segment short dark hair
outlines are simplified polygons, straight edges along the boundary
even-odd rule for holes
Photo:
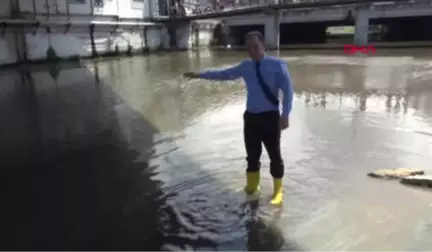
[[[260,31],[251,31],[246,34],[245,38],[246,42],[247,40],[253,37],[257,37],[263,44],[265,41],[265,39],[263,35]]]

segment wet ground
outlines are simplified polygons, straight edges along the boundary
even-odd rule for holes
[[[242,135],[242,114],[245,102],[242,82],[187,81],[181,78],[182,72],[233,65],[244,57],[244,52],[182,53],[134,57],[54,66],[35,66],[0,71],[0,145],[1,249],[80,250],[402,250],[430,250],[432,246],[432,191],[408,187],[393,181],[376,180],[366,177],[366,173],[374,169],[407,167],[421,168],[432,174],[432,56],[421,50],[408,51],[382,50],[374,57],[339,56],[339,51],[302,51],[279,53],[289,64],[296,91],[290,129],[283,133],[282,142],[286,166],[285,203],[282,209],[271,207],[267,202],[272,189],[267,154],[263,154],[262,196],[259,203],[247,203],[243,194],[237,191],[244,185],[244,151]]]

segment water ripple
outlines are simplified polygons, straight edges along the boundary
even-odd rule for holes
[[[295,250],[307,249],[314,250],[320,249],[337,250],[405,248],[411,236],[403,225],[410,226],[412,221],[429,218],[419,210],[432,201],[429,193],[413,190],[408,190],[397,183],[382,183],[367,178],[365,174],[371,170],[382,168],[411,167],[425,167],[428,163],[432,122],[430,115],[428,97],[410,84],[415,78],[417,87],[426,74],[409,77],[409,70],[416,65],[412,57],[405,57],[399,63],[389,58],[355,58],[318,56],[288,57],[295,85],[296,94],[293,113],[290,118],[290,128],[282,134],[282,147],[286,168],[284,209],[277,210],[268,204],[272,189],[268,155],[264,151],[262,157],[262,193],[257,207],[251,204],[240,190],[244,184],[245,156],[242,135],[242,120],[245,98],[238,88],[240,82],[208,84],[202,81],[188,83],[188,92],[199,89],[209,95],[207,108],[189,120],[180,134],[173,136],[166,135],[155,140],[154,154],[150,163],[156,166],[155,180],[162,181],[166,204],[161,210],[164,219],[163,232],[167,240],[166,249],[247,250],[258,239],[264,248],[277,250],[293,246]],[[210,98],[210,93],[224,89],[230,90],[222,100],[214,96]],[[404,208],[396,198],[402,198],[411,205]],[[394,228],[391,233],[385,225],[390,225]],[[397,241],[389,244],[388,237]],[[408,215],[410,211],[421,216]],[[286,245],[280,245],[278,241],[283,240]]]

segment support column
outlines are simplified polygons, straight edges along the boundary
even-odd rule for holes
[[[278,11],[271,11],[265,23],[265,27],[264,32],[266,47],[267,45],[268,49],[273,49],[278,50],[280,46],[280,25],[281,13]]]
[[[171,49],[175,49],[177,46],[177,36],[176,34],[177,30],[177,26],[175,21],[174,20],[170,20],[166,25],[167,26],[167,30],[169,41],[169,48]]]
[[[190,22],[183,22],[176,20],[170,20],[167,25],[168,32],[170,44],[170,48],[173,49],[189,49],[193,41],[190,40],[192,31],[192,26]]]
[[[180,22],[182,23],[178,23],[176,31],[177,49],[188,49],[190,48],[191,40],[190,42],[191,28],[191,23],[189,22]]]
[[[198,48],[200,47],[200,24],[198,23],[196,23],[191,25],[192,27],[193,38],[194,40],[193,47]]]
[[[143,29],[143,46],[142,48],[143,52],[147,52],[147,51],[149,48],[148,31],[148,26],[144,26]],[[163,36],[160,37],[163,39]]]
[[[227,21],[222,21],[221,24],[222,31],[221,32],[223,37],[224,43],[222,44],[224,44],[230,47],[230,46],[234,44],[234,41],[231,35],[230,26],[225,22]]]
[[[99,56],[97,54],[96,46],[95,42],[94,33],[95,24],[91,24],[89,27],[89,34],[91,42],[92,56],[93,57]]]
[[[359,7],[356,11],[355,28],[354,40],[354,44],[361,46],[362,45],[367,45],[368,43],[369,20],[369,9],[363,6]]]
[[[154,17],[156,16],[156,10],[155,12],[156,8],[157,2],[156,0],[151,0],[147,1],[148,3],[149,12],[149,16],[153,18]]]

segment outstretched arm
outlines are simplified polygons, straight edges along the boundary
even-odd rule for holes
[[[210,80],[218,80],[222,81],[229,80],[234,80],[239,78],[242,77],[243,69],[243,63],[242,63],[230,68],[220,70],[204,71],[206,72],[196,73],[188,73],[184,74],[185,77],[190,78],[198,78]]]
[[[290,75],[287,66],[284,62],[281,62],[280,65],[281,68],[278,76],[278,80],[277,80],[280,86],[280,88],[283,92],[283,100],[282,117],[284,118],[288,118],[292,108],[293,96],[293,89]]]

